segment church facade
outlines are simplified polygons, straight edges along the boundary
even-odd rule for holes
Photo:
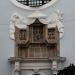
[[[70,12],[67,6],[69,6],[69,1],[66,2],[61,0],[34,0],[36,1],[30,0],[8,0],[4,6],[5,6],[10,9],[0,9],[2,10],[1,12],[6,10],[6,14],[3,15],[4,12],[0,14],[2,14],[3,18],[1,18],[1,32],[0,32],[2,36],[1,35],[2,47],[0,48],[5,49],[1,51],[1,67],[0,71],[2,75],[8,74],[9,75],[57,75],[58,70],[60,70],[71,63],[75,63],[74,46],[74,34],[75,30],[74,29],[74,25],[69,25],[71,24],[69,23],[74,24],[74,15],[70,14],[74,12]],[[3,6],[3,4],[0,5]],[[69,7],[72,8],[72,6]],[[66,17],[69,16],[69,18]],[[75,12],[73,9],[72,10]],[[66,8],[64,8],[65,6]],[[68,9],[66,10],[64,9]],[[68,12],[66,11],[68,10]]]

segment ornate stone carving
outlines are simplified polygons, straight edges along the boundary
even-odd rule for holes
[[[61,63],[65,61],[65,58],[64,57],[60,57],[59,40],[59,36],[60,34],[60,39],[63,35],[64,31],[64,27],[62,21],[62,17],[63,13],[58,10],[56,10],[49,16],[51,17],[47,17],[42,13],[37,11],[33,13],[26,18],[27,17],[22,17],[22,16],[16,13],[12,15],[10,22],[9,32],[10,34],[10,38],[14,40],[15,40],[15,56],[14,58],[10,58],[10,61],[14,63],[14,73],[12,74],[17,75],[19,75],[20,70],[28,70],[27,75],[28,75],[29,72],[35,69],[35,72],[38,72],[39,69],[41,73],[41,70],[45,71],[46,69],[48,73],[48,70],[52,70],[53,72],[53,74],[57,74],[57,70],[59,69],[58,66],[59,63],[61,62]],[[49,31],[49,29],[50,29],[53,28],[56,30]],[[52,41],[57,40],[54,42]],[[26,32],[27,30],[27,34]],[[43,73],[42,75],[44,75]]]
[[[31,24],[37,19],[38,17],[38,19],[41,23],[49,25],[48,26],[48,28],[54,27],[58,26],[57,27],[60,33],[59,36],[60,34],[60,38],[62,38],[64,33],[64,26],[62,22],[62,19],[63,13],[58,10],[55,10],[54,14],[53,12],[51,16],[50,14],[50,17],[46,17],[46,15],[45,15],[40,12],[39,13],[38,11],[33,14],[29,16],[27,17],[29,18],[23,17],[17,13],[15,13],[11,16],[9,30],[9,34],[11,39],[15,39],[14,34],[15,30],[15,26],[17,26],[19,28],[26,28],[28,24],[29,26]],[[38,13],[39,15],[36,14]]]
[[[53,29],[48,29],[48,38],[49,40],[54,39],[55,39],[55,28],[51,28]]]
[[[20,32],[19,36],[20,40],[26,40],[26,30],[20,30]]]
[[[40,21],[41,22],[48,25],[48,29],[49,28],[57,27],[59,31],[59,35],[61,39],[62,38],[64,33],[64,26],[62,20],[63,22],[63,13],[57,9],[56,9],[50,16],[45,19],[39,19]]]
[[[14,33],[15,31],[15,26],[17,26],[19,28],[26,28],[26,24],[22,21],[24,20],[22,16],[21,16],[17,13],[15,13],[11,16],[9,29],[9,34],[11,39],[15,39]]]
[[[33,41],[41,41],[43,38],[43,27],[37,26],[38,27],[33,27]]]

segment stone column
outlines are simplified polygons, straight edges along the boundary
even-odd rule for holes
[[[19,61],[15,61],[14,68],[14,75],[20,75],[20,62]]]

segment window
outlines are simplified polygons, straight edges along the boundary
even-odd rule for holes
[[[49,2],[50,1],[52,0],[15,0],[17,1],[24,5],[26,5],[32,7],[38,7],[43,5]]]
[[[59,0],[10,0],[13,4],[22,9],[31,10],[40,10],[48,7],[52,5],[58,1]]]

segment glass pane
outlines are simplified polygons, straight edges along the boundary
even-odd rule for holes
[[[24,5],[31,6],[32,7],[36,7],[41,6],[51,1],[52,0],[15,0],[23,4]]]

